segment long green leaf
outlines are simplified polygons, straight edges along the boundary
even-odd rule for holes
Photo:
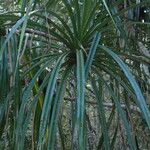
[[[51,74],[48,85],[45,97],[43,106],[42,111],[40,124],[39,135],[38,146],[39,150],[42,150],[43,148],[44,137],[47,125],[48,117],[49,114],[51,109],[52,109],[52,102],[55,86],[57,79],[58,74],[60,70],[60,68],[62,64],[63,63],[66,56],[66,54],[64,55],[62,55],[58,60]]]
[[[150,112],[148,108],[145,100],[140,89],[133,76],[125,64],[113,51],[108,48],[107,48],[104,46],[100,46],[100,48],[101,48],[107,52],[108,54],[112,56],[112,57],[118,64],[123,71],[130,83],[131,83],[132,87],[134,90],[137,97],[137,99],[135,100],[137,104],[141,110],[141,112],[143,115],[143,116],[145,119],[150,130]]]
[[[131,150],[136,150],[136,146],[134,138],[131,131],[131,128],[128,121],[125,113],[122,108],[117,96],[116,95],[113,91],[112,89],[105,80],[101,77],[100,80],[105,84],[109,91],[111,96],[112,96],[113,99],[119,114],[121,119],[122,119],[124,127],[125,127],[128,139],[128,142]]]
[[[76,53],[77,59],[77,110],[75,126],[75,132],[77,132],[77,135],[75,134],[77,137],[78,135],[79,144],[78,142],[79,146],[79,149],[81,150],[85,150],[86,146],[85,148],[85,136],[84,129],[85,131],[84,127],[85,128],[84,122],[85,118],[85,72],[84,65],[83,52],[80,50],[79,49]]]
[[[52,62],[52,60],[48,62],[47,62],[43,65],[44,66],[40,68],[31,81],[26,89],[25,89],[23,94],[21,106],[19,111],[19,115],[17,119],[17,123],[16,136],[16,144],[17,148],[15,149],[20,150],[22,150],[24,146],[23,141],[24,143],[24,135],[22,135],[23,125],[24,118],[25,108],[29,100],[29,95],[30,97],[31,93],[36,81],[37,81],[37,79],[43,71],[45,68],[46,67]]]
[[[97,48],[100,40],[100,33],[96,33],[92,42],[92,44],[90,48],[89,53],[87,57],[87,59],[85,65],[85,79],[87,79],[89,71],[90,68],[95,55],[96,51]]]
[[[27,17],[28,16],[23,16],[22,18],[17,21],[15,25],[11,28],[11,30],[7,36],[7,37],[0,51],[0,59],[1,59],[3,52],[6,46],[6,45],[16,31],[19,27],[25,20]]]
[[[106,150],[110,150],[111,149],[110,145],[110,141],[108,133],[108,128],[106,123],[106,119],[105,112],[102,100],[102,87],[101,86],[103,85],[99,84],[99,87],[100,85],[99,89],[101,89],[99,92],[97,85],[96,87],[96,83],[95,79],[92,79],[92,85],[95,95],[98,105],[99,119],[100,117],[101,128],[104,139],[104,146]]]
[[[68,66],[62,76],[60,85],[59,84],[58,89],[56,94],[56,98],[54,100],[52,111],[50,123],[49,128],[49,134],[48,145],[48,149],[54,149],[54,147],[56,136],[58,117],[62,104],[62,102],[65,92],[65,88],[67,80],[67,78],[70,72],[70,68]],[[53,103],[49,104],[52,105],[52,104]]]

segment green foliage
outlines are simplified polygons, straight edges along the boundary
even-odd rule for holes
[[[35,0],[19,0],[15,3],[10,3],[11,8],[8,12],[5,4],[0,4],[4,11],[0,15],[0,92],[0,135],[1,149],[14,149],[18,150],[29,149],[45,150],[48,149],[77,149],[81,150],[90,149],[121,149],[121,148],[134,150],[147,148],[141,141],[138,136],[138,128],[136,125],[136,119],[142,124],[142,128],[149,133],[150,129],[149,90],[150,80],[149,64],[150,58],[149,45],[150,41],[149,26],[149,11],[146,12],[146,23],[142,23],[140,19],[140,9],[149,6],[149,2],[141,2],[131,1],[127,4],[123,1],[119,1],[115,2],[107,0],[84,0],[80,1],[76,0],[57,0],[53,1]],[[90,105],[96,105],[94,108]],[[92,141],[91,138],[97,139]]]

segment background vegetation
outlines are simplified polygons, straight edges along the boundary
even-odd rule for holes
[[[87,149],[91,150],[98,149],[104,149],[109,150],[111,149],[150,150],[150,57],[150,0],[1,0],[0,7],[0,149],[17,150],[42,150],[61,149],[68,150],[73,149],[82,150]]]

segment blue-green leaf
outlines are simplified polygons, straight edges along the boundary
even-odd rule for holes
[[[90,67],[94,58],[96,51],[97,48],[100,40],[100,33],[96,33],[92,42],[92,44],[90,48],[89,53],[87,57],[87,59],[85,65],[85,79],[87,79]]]
[[[118,64],[123,71],[133,88],[137,98],[136,101],[137,104],[141,110],[141,112],[146,121],[149,128],[150,130],[150,112],[148,108],[145,100],[139,87],[136,81],[131,73],[125,64],[111,49],[107,48],[104,46],[100,46],[100,48],[101,48],[107,52],[108,54],[112,56],[112,57]]]
[[[58,74],[60,70],[60,68],[62,64],[63,63],[65,58],[68,55],[64,54],[66,55],[62,55],[58,60],[51,74],[48,85],[46,92],[46,93],[43,106],[42,111],[40,124],[39,135],[38,146],[39,150],[42,150],[43,148],[44,137],[47,125],[48,118],[50,111],[52,108],[52,102],[55,86],[57,79]]]
[[[85,135],[84,131],[85,125],[84,127],[85,120],[84,122],[85,118],[85,74],[84,65],[83,52],[80,50],[78,50],[76,54],[77,58],[77,108],[76,113],[77,117],[76,115],[75,130],[75,136],[76,134],[77,133],[79,145],[79,149],[81,150],[85,150],[86,146],[85,148]]]

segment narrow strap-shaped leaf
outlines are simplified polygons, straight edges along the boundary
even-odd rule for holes
[[[71,39],[73,40],[74,39],[73,34],[71,30],[71,29],[64,20],[64,19],[60,17],[61,16],[55,13],[56,12],[49,11],[51,15],[52,15],[58,19],[62,24],[68,33]]]
[[[62,0],[66,7],[71,20],[72,25],[73,27],[74,33],[77,33],[77,27],[76,22],[74,16],[74,15],[70,2],[67,0]]]
[[[37,81],[37,79],[43,71],[47,65],[48,66],[52,61],[52,60],[48,62],[47,62],[43,65],[44,66],[40,68],[31,81],[28,86],[27,89],[26,88],[23,94],[21,106],[19,111],[19,115],[17,119],[17,125],[16,134],[17,132],[16,137],[17,137],[16,139],[16,143],[18,143],[17,146],[18,146],[18,150],[22,150],[23,148],[22,132],[23,128],[22,127],[24,119],[24,116],[25,108],[28,102],[29,97],[31,94],[31,93],[36,81]]]
[[[66,84],[67,78],[70,72],[70,68],[69,67],[67,68],[66,69],[61,79],[61,83],[59,83],[60,85],[59,84],[58,89],[56,94],[56,98],[54,100],[53,105],[51,118],[49,128],[49,134],[48,145],[48,149],[54,149],[54,147],[56,136],[56,132],[57,126],[58,116],[62,105],[62,101],[65,93]],[[52,105],[52,104],[53,103],[49,104]]]
[[[115,107],[113,107],[110,114],[107,122],[107,126],[108,130],[109,130],[113,121],[113,119],[115,116]],[[104,140],[103,135],[103,133],[100,138],[98,143],[97,150],[101,149],[103,142],[103,138]]]
[[[25,30],[27,25],[31,10],[32,10],[32,7],[35,0],[30,0],[29,5],[27,8],[27,13],[26,11],[25,19],[24,19],[22,27],[21,32],[19,43],[18,52],[17,58],[15,71],[14,72],[15,77],[16,76],[17,70],[19,63],[20,57],[21,59],[20,54],[22,48],[23,42],[23,41],[25,34]]]
[[[73,0],[74,7],[75,11],[76,12],[75,17],[77,24],[78,33],[80,34],[79,37],[81,37],[81,13],[80,8],[81,10],[80,4],[81,3],[77,1],[79,0]]]
[[[90,48],[89,53],[87,57],[87,59],[85,65],[85,79],[87,80],[88,75],[90,67],[94,58],[96,51],[97,48],[100,40],[100,33],[96,33],[92,42],[92,44]]]
[[[100,117],[101,128],[104,139],[104,146],[106,150],[110,150],[111,149],[110,146],[110,141],[108,133],[108,128],[106,123],[106,119],[105,112],[102,100],[102,92],[98,90],[98,86],[97,88],[95,79],[92,80],[92,85],[95,95],[98,105],[99,119]],[[102,90],[102,87],[99,88]],[[100,84],[99,86],[101,86]]]
[[[109,49],[104,46],[101,45],[100,48],[101,48],[107,52],[108,54],[112,56],[112,57],[118,64],[123,71],[127,78],[131,84],[137,97],[137,99],[135,100],[137,104],[141,110],[141,112],[143,115],[143,116],[145,119],[150,130],[150,112],[148,108],[145,100],[140,89],[133,76],[125,64],[113,51]]]
[[[3,52],[6,46],[6,45],[16,31],[19,27],[24,21],[27,17],[28,16],[23,16],[22,18],[17,21],[15,25],[11,28],[11,30],[7,36],[7,37],[0,51],[0,59],[1,59]]]
[[[25,77],[25,75],[29,74],[32,70],[46,62],[50,59],[49,57],[45,59],[42,59],[39,61],[35,63],[31,66],[29,66],[31,67],[26,69],[28,70],[25,70],[22,76],[23,77]]]
[[[72,42],[70,38],[66,33],[64,30],[64,28],[62,28],[58,23],[58,25],[53,21],[49,19],[48,20],[48,21],[53,27],[59,31],[64,38],[65,39],[70,43]]]
[[[21,3],[21,11],[23,15],[25,12],[26,5],[27,1],[26,0],[22,0]]]
[[[85,150],[86,146],[85,145],[85,141],[84,126],[85,120],[84,122],[85,118],[85,74],[84,65],[83,52],[80,50],[79,49],[76,53],[77,59],[77,109],[75,127],[75,132],[77,132],[78,139],[79,145],[79,149],[81,150]]]
[[[91,18],[90,21],[92,18],[91,17],[94,17],[91,12],[93,12],[93,8],[94,9],[94,13],[95,11],[94,7],[95,9],[95,3],[94,5],[95,1],[94,3],[90,0],[84,0],[83,3],[83,10],[81,15],[82,19],[81,22],[82,20],[81,24],[82,22],[82,33],[81,31],[82,35],[84,33],[83,30],[84,28],[85,30],[85,27],[87,24],[88,21],[89,23],[89,18]]]
[[[24,112],[20,114],[20,118],[19,118],[20,120],[19,121],[22,126],[20,129],[21,134],[22,132],[20,139],[19,137],[18,145],[20,145],[19,149],[22,150],[20,149],[24,149],[25,138],[29,124],[30,124],[30,120],[34,109],[35,111],[36,107],[36,106],[39,99],[39,97],[43,89],[47,83],[48,81],[49,76],[50,78],[50,74],[51,72],[45,77],[43,82],[39,88],[37,93],[34,97],[30,105],[29,107],[28,105],[28,111],[26,116],[24,116],[26,110],[25,109],[21,109],[20,111]],[[25,106],[21,108],[25,108],[28,103],[24,103],[23,105]]]
[[[117,120],[116,126],[113,137],[111,143],[111,148],[114,149],[115,141],[116,143],[118,129],[119,125],[119,120]]]
[[[39,150],[42,150],[44,137],[47,125],[47,124],[49,113],[52,108],[51,104],[53,97],[55,86],[58,74],[60,70],[60,68],[62,64],[63,63],[65,58],[68,55],[64,54],[66,55],[62,55],[58,60],[51,74],[48,85],[45,98],[42,110],[41,119],[40,125],[39,134],[38,146]]]
[[[60,34],[56,32],[52,29],[49,29],[49,31],[51,34],[52,35],[57,38],[60,42],[62,42],[67,45],[70,49],[72,49],[70,44],[67,40],[66,38],[65,38]]]
[[[107,0],[102,0],[103,3],[105,7],[113,22],[116,28],[121,34],[121,35],[127,42],[127,37],[125,32],[123,28],[123,26],[121,22],[121,18],[120,20],[119,16],[114,17],[113,15],[115,14],[117,10],[114,8],[110,9],[108,5],[109,2],[105,1]]]
[[[123,123],[124,126],[127,134],[126,134],[127,136],[129,145],[131,150],[136,150],[136,146],[134,138],[131,131],[131,128],[127,119],[126,115],[123,110],[117,96],[116,95],[113,91],[112,89],[105,80],[101,77],[100,78],[100,79],[106,86],[110,93],[110,94],[112,97],[116,106],[118,112],[121,119],[122,119]]]
[[[83,23],[82,28],[82,40],[85,35],[86,37],[87,31],[87,29],[88,31],[93,24],[93,19],[95,16],[95,10],[97,6],[96,1],[93,5],[92,3],[92,9],[91,7],[88,9],[91,9],[91,11],[87,10],[86,6],[84,4],[84,11],[85,11],[82,18],[83,18],[82,21],[82,25]]]
[[[112,77],[117,81],[118,81],[123,88],[135,99],[136,97],[134,92],[126,82],[126,79],[125,82],[122,78],[122,81],[119,77],[119,75],[116,75],[112,70],[111,72],[111,68],[102,66],[101,65],[100,69],[104,70],[104,71],[110,75],[112,76],[110,77]]]

